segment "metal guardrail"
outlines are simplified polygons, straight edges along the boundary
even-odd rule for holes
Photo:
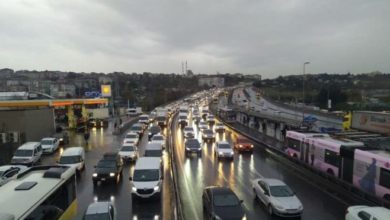
[[[228,123],[225,123],[226,126],[239,133],[254,141],[263,145],[268,149],[273,152],[272,156],[276,159],[287,165],[302,176],[307,179],[309,179],[322,189],[326,189],[325,191],[340,199],[344,200],[354,201],[349,203],[355,203],[364,204],[372,206],[378,205],[390,208],[390,203],[382,200],[378,198],[373,195],[364,192],[355,186],[327,173],[322,172],[299,160],[294,158],[289,157],[281,150],[272,146],[264,141],[252,136]]]
[[[169,139],[168,146],[170,158],[171,164],[170,162],[171,168],[171,176],[172,174],[174,188],[175,202],[176,205],[174,215],[175,213],[175,220],[183,220],[184,216],[182,210],[179,186],[177,177],[178,175],[176,163],[176,158],[174,152],[174,144],[173,135],[171,135],[173,119],[177,116],[177,113],[173,113],[168,123],[168,127],[170,128],[168,131]]]

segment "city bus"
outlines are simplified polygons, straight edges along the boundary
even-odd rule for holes
[[[17,178],[8,182],[0,188],[0,219],[9,220],[19,220],[58,219],[63,220],[68,219],[72,219],[76,216],[77,210],[76,183],[76,174],[75,169],[67,166],[37,166],[30,168],[24,172],[18,174]]]

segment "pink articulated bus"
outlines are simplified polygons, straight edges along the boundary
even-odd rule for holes
[[[366,192],[386,201],[390,203],[390,152],[385,150],[378,150],[378,148],[367,146],[362,142],[340,138],[333,138],[328,135],[324,134],[324,136],[300,133],[295,131],[287,131],[286,136],[286,154],[300,160],[312,166],[316,169],[334,176],[347,182]]]
[[[390,152],[383,150],[356,150],[354,156],[353,179],[353,184],[364,191],[374,195],[387,201],[390,201]]]

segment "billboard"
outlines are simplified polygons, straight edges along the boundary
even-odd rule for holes
[[[101,96],[104,97],[111,97],[111,85],[101,85]]]
[[[351,127],[355,129],[363,130],[364,131],[373,132],[390,135],[390,113],[373,112],[363,111],[354,111],[352,117],[352,123]]]

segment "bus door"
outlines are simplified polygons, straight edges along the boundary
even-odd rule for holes
[[[352,183],[353,178],[353,174],[354,154],[354,148],[347,147],[341,146],[340,149],[340,159],[341,157],[340,164],[340,170],[339,174],[342,180]]]

